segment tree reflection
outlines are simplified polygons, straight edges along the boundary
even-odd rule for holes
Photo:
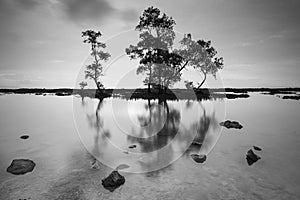
[[[179,128],[180,118],[181,118],[180,113],[176,108],[170,107],[166,101],[158,101],[158,103],[154,102],[153,103],[149,100],[145,107],[148,112],[147,114],[138,117],[139,122],[141,127],[139,131],[135,132],[135,137],[129,136],[126,138],[131,142],[138,143],[140,147],[141,152],[148,153],[139,158],[139,163],[143,171],[152,171],[156,169],[160,166],[165,167],[165,163],[170,163],[174,156],[174,151],[172,145],[168,145],[178,132]],[[152,172],[145,175],[148,176],[156,176],[158,172],[156,173]]]
[[[103,99],[99,99],[99,101],[96,110],[94,114],[87,114],[87,120],[88,122],[90,127],[94,129],[96,133],[94,136],[94,143],[91,151],[92,163],[92,167],[97,169],[99,168],[99,164],[96,158],[100,156],[101,155],[101,151],[100,148],[102,145],[106,145],[106,141],[110,136],[110,132],[104,129],[103,124],[103,120],[101,117],[100,112],[103,105]]]
[[[207,148],[211,148],[214,144],[215,140],[215,134],[214,134],[219,126],[218,127],[218,122],[215,116],[215,112],[214,112],[210,115],[207,114],[206,109],[199,100],[199,105],[201,108],[203,112],[202,116],[200,116],[199,120],[193,123],[190,128],[190,132],[195,133],[197,133],[196,134],[191,144],[185,153],[187,155],[188,155],[192,152],[199,153],[203,147],[205,148],[204,152],[208,152]]]
[[[218,135],[216,132],[219,126],[214,112],[209,115],[205,108],[199,100],[197,106],[199,106],[203,112],[195,122],[191,124],[188,128],[184,128],[180,125],[181,121],[181,115],[178,110],[168,105],[167,101],[159,101],[159,103],[152,102],[148,99],[148,103],[144,105],[147,113],[138,117],[141,128],[136,132],[134,136],[127,136],[128,140],[133,143],[137,143],[142,153],[148,153],[140,159],[140,165],[145,171],[149,171],[163,165],[171,163],[177,154],[188,156],[192,153],[202,153],[207,154],[215,144]],[[193,103],[189,101],[186,104],[186,109],[193,109]],[[156,172],[148,173],[147,176],[156,176],[162,169]],[[170,169],[169,167],[163,169],[163,170]]]
[[[86,106],[85,96],[81,94],[80,97],[81,95],[81,103],[82,107]]]
[[[110,118],[111,113],[106,109],[106,105],[102,99],[97,100],[96,109],[92,106],[93,110],[86,115],[88,129],[92,129],[93,137],[86,137],[89,145],[89,149],[92,156],[92,167],[97,168],[99,164],[97,160],[99,158],[112,166],[116,166],[124,163],[130,166],[132,170],[136,170],[144,172],[157,171],[157,173],[148,173],[147,176],[154,176],[163,171],[172,169],[171,164],[182,155],[188,156],[191,153],[202,153],[207,154],[215,144],[216,140],[218,124],[215,114],[210,111],[202,102],[190,101],[183,103],[183,113],[179,109],[181,104],[174,103],[164,100],[152,100],[144,101],[142,105],[142,114],[139,108],[130,113],[134,115],[138,121],[138,127],[129,125],[130,135],[124,135],[113,122],[114,118]],[[123,119],[127,118],[126,108],[118,113]],[[136,149],[131,149],[130,145],[136,145]]]
[[[165,146],[171,140],[175,137],[179,129],[180,117],[180,113],[177,109],[173,108],[169,108],[167,101],[160,101],[157,103],[153,102],[152,104],[148,99],[148,104],[144,105],[149,114],[146,114],[138,117],[139,122],[141,127],[138,133],[134,133],[136,137],[128,136],[128,140],[132,142],[136,142],[140,144],[142,152],[151,152],[159,149]]]

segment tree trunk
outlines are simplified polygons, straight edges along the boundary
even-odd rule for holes
[[[200,89],[202,85],[203,85],[206,80],[206,76],[207,78],[206,73],[204,73],[204,79],[203,80],[197,88],[198,89]]]
[[[159,94],[161,94],[162,88],[161,74],[161,65],[158,65],[159,69],[158,68],[159,72],[158,70],[159,74],[158,80],[159,84],[158,82],[159,86]]]
[[[151,93],[150,84],[149,82],[148,85],[148,93]]]
[[[164,92],[166,95],[167,92],[167,88],[169,87],[165,86],[164,87]]]
[[[100,86],[99,85],[97,80],[95,78],[94,80],[97,87],[98,92],[102,91],[101,90]]]
[[[152,78],[152,71],[151,64],[148,64],[150,73],[149,76],[148,89],[148,93],[151,93],[151,89],[150,86],[151,88]]]
[[[95,75],[94,80],[96,85],[99,92],[101,91],[101,89],[98,83],[96,73],[97,75],[97,68],[95,68],[95,70],[94,74],[95,72],[94,77]],[[99,62],[100,61],[98,61],[95,47],[92,47],[92,51],[94,52],[94,57],[96,64],[97,67]]]

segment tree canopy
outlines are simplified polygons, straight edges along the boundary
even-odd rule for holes
[[[83,90],[88,84],[87,82],[83,81],[79,83],[80,88]]]
[[[145,73],[148,75],[144,81],[145,84],[148,84],[148,89],[152,83],[152,85],[158,85],[162,87],[166,87],[167,85],[171,85],[180,80],[180,75],[176,75],[176,67],[180,64],[181,60],[180,56],[177,55],[172,52],[172,48],[174,41],[175,37],[175,33],[173,29],[175,22],[172,17],[170,17],[165,14],[161,14],[159,8],[150,7],[145,10],[140,18],[139,24],[136,26],[136,30],[140,32],[139,36],[141,40],[135,45],[131,45],[125,50],[127,55],[132,59],[140,59],[140,64],[137,70],[137,73]],[[174,77],[171,80],[170,77]]]
[[[218,70],[222,69],[224,65],[223,63],[223,59],[221,56],[220,58],[216,57],[217,52],[214,47],[211,46],[211,41],[197,40],[193,40],[191,34],[186,34],[180,42],[181,46],[180,50],[175,51],[187,62],[187,65],[192,67],[203,74],[204,77],[201,83],[198,83],[198,88],[199,88],[203,85],[206,80],[208,74],[209,74],[213,75],[216,79],[216,74]],[[188,83],[192,84],[194,83],[190,82]]]
[[[136,30],[140,32],[139,36],[140,40],[136,45],[130,45],[125,51],[128,56],[132,59],[138,59],[140,64],[137,69],[137,74],[146,74],[147,76],[143,82],[148,85],[149,92],[150,90],[150,85],[157,85],[162,88],[166,88],[181,80],[182,70],[188,66],[192,67],[203,74],[204,77],[202,82],[197,84],[199,89],[205,81],[208,74],[212,74],[215,78],[218,70],[223,68],[223,58],[216,57],[217,52],[211,45],[211,41],[197,40],[198,41],[192,39],[191,34],[186,34],[180,42],[180,47],[177,49],[174,48],[174,42],[176,35],[173,29],[176,24],[173,18],[168,16],[164,13],[161,13],[158,8],[148,7],[140,16],[138,25],[136,26]],[[191,81],[187,83],[194,87],[193,83]]]

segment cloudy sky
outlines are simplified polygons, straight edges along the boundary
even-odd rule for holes
[[[82,43],[81,32],[87,29],[100,30],[112,56],[111,62],[112,67],[106,71],[106,76],[103,80],[106,87],[132,87],[130,80],[135,68],[134,63],[130,63],[124,54],[124,49],[138,40],[137,34],[133,29],[137,24],[139,16],[145,8],[153,5],[174,18],[176,22],[175,29],[179,36],[183,33],[192,33],[193,37],[199,39],[211,40],[213,45],[225,60],[225,68],[219,73],[218,80],[226,87],[273,87],[300,86],[300,27],[299,23],[300,15],[300,1],[296,0],[168,0],[38,0],[0,0],[0,87],[14,88],[19,87],[44,87],[48,88],[67,87],[73,87],[81,77],[82,67],[87,61],[89,50],[88,45]]]

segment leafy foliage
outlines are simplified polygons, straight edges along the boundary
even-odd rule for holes
[[[145,84],[159,85],[165,87],[171,85],[180,80],[181,74],[176,72],[182,62],[182,58],[177,54],[173,53],[172,48],[174,41],[175,37],[175,33],[173,29],[175,22],[172,17],[169,17],[165,14],[161,14],[159,8],[150,7],[145,10],[140,18],[139,24],[136,26],[136,30],[141,32],[139,36],[141,40],[135,45],[131,45],[125,50],[127,55],[132,59],[140,59],[140,65],[137,70],[137,74],[146,74],[148,75],[144,81]]]
[[[137,69],[137,74],[146,74],[147,76],[144,81],[145,84],[152,85],[157,85],[166,88],[181,80],[182,70],[189,66],[190,66],[199,71],[205,76],[202,82],[198,84],[198,88],[202,86],[205,81],[208,74],[213,75],[216,79],[216,73],[224,67],[223,58],[216,57],[217,51],[211,45],[211,41],[197,40],[199,41],[193,40],[191,34],[186,34],[180,42],[180,49],[174,49],[173,46],[175,38],[175,33],[173,30],[175,24],[176,24],[172,17],[167,16],[166,14],[162,14],[158,8],[150,7],[143,11],[143,13],[140,17],[139,23],[136,27],[136,30],[141,32],[139,36],[140,40],[136,45],[131,45],[125,50],[127,55],[132,59],[139,59],[140,66]],[[186,85],[189,89],[195,87],[191,81],[186,81]]]
[[[83,89],[88,85],[88,83],[84,81],[83,81],[79,83],[80,88]]]
[[[199,89],[202,86],[205,81],[208,74],[209,74],[213,75],[215,79],[216,78],[216,74],[218,70],[222,69],[224,65],[222,56],[221,58],[216,57],[217,52],[214,47],[211,46],[211,41],[198,40],[198,41],[193,40],[191,34],[186,34],[182,40],[180,42],[181,46],[181,50],[175,51],[185,59],[188,63],[188,65],[201,72],[204,76],[204,78],[202,82],[197,84]],[[191,87],[192,84],[193,86],[193,82],[188,82],[187,80],[186,85],[187,87]]]

